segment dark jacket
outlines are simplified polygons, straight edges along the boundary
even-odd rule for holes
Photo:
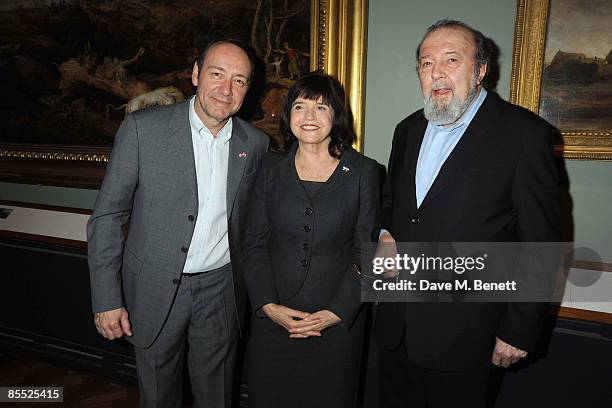
[[[376,162],[363,156],[351,149],[344,152],[340,162],[331,177],[311,199],[300,182],[294,162],[297,143],[285,154],[269,153],[264,158],[254,186],[247,232],[247,256],[245,262],[245,279],[252,306],[255,312],[267,303],[277,303],[308,312],[328,309],[340,317],[344,325],[350,325],[361,305],[359,280],[351,268],[353,262],[359,260],[361,242],[371,241],[376,226],[379,209],[379,182]]]

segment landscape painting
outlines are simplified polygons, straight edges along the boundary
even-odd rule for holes
[[[280,110],[288,89],[295,80],[310,69],[310,44],[311,0],[110,0],[0,0],[0,74],[3,79],[3,97],[0,103],[0,144],[32,146],[48,145],[55,149],[71,146],[111,148],[116,130],[127,113],[153,105],[176,103],[194,94],[190,76],[194,61],[211,39],[222,37],[240,38],[255,51],[261,76],[255,82],[254,96],[247,100],[241,115],[279,140],[277,126]]]
[[[541,86],[540,115],[561,130],[587,130],[591,132],[609,132],[612,128],[612,5],[609,0],[550,0],[550,6]]]

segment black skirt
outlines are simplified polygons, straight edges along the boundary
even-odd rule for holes
[[[288,332],[268,318],[252,317],[251,336],[249,355],[249,408],[313,408],[356,408],[358,403],[360,370],[364,335],[365,314],[363,308],[349,329],[339,325],[324,330],[321,337],[312,337],[305,339],[291,339]]]

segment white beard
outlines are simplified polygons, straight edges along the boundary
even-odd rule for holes
[[[432,84],[432,90],[429,95],[430,96],[424,98],[424,117],[430,122],[436,125],[447,125],[456,122],[466,111],[476,96],[478,89],[476,85],[477,78],[475,74],[470,83],[470,89],[465,101],[461,102],[455,94],[453,88],[452,99],[445,105],[443,101],[432,98],[433,90],[445,86],[442,82]]]

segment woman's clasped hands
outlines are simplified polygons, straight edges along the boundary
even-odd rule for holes
[[[339,323],[341,320],[336,314],[326,309],[321,310],[314,313],[308,313],[273,303],[268,303],[262,307],[262,311],[273,321],[287,330],[290,338],[295,338],[302,339],[310,337],[320,337],[322,331]]]

